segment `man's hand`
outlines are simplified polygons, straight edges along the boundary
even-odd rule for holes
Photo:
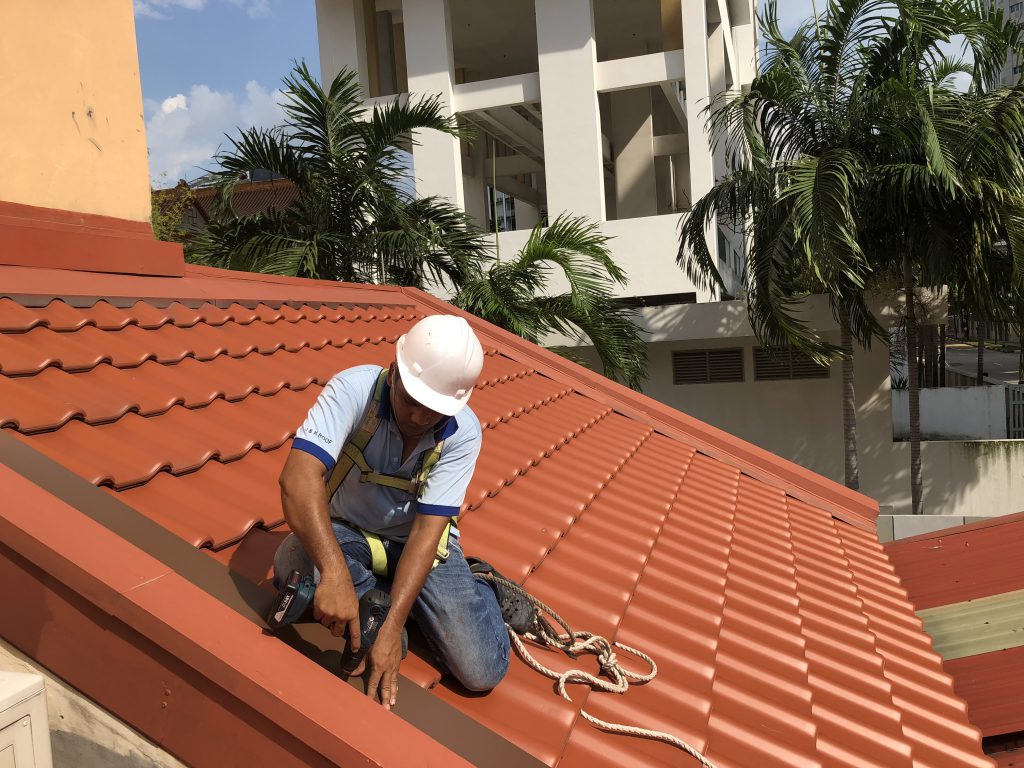
[[[387,620],[381,628],[376,640],[368,653],[366,661],[369,665],[370,673],[368,682],[367,695],[374,697],[379,693],[380,702],[389,711],[397,702],[398,674],[402,658],[401,640],[402,636],[402,624]]]
[[[339,637],[347,633],[351,652],[355,653],[359,650],[361,638],[359,610],[358,600],[350,578],[347,573],[337,576],[325,573],[321,575],[321,580],[316,590],[314,601],[314,618],[332,631],[333,636]]]

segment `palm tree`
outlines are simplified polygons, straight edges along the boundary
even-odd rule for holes
[[[214,158],[221,168],[214,174],[220,189],[217,218],[187,249],[192,261],[225,268],[322,279],[414,285],[449,284],[457,288],[475,271],[486,250],[485,239],[471,226],[463,212],[443,197],[415,198],[406,184],[409,170],[402,146],[408,146],[414,130],[431,129],[462,138],[470,137],[453,118],[445,117],[437,97],[412,100],[398,98],[371,111],[364,107],[355,73],[341,72],[325,91],[302,63],[283,82],[285,125],[269,129],[252,128],[231,139],[231,148]],[[232,208],[232,194],[238,181],[257,170],[269,171],[291,181],[298,190],[298,200],[286,210],[239,217]]]
[[[715,145],[724,145],[731,172],[697,203],[682,223],[678,260],[698,287],[725,288],[705,240],[706,229],[717,215],[720,224],[746,231],[748,246],[746,276],[748,314],[758,339],[767,347],[794,346],[822,363],[841,357],[846,485],[859,487],[853,359],[854,340],[863,345],[886,334],[864,302],[864,288],[872,269],[857,237],[856,200],[870,165],[870,129],[874,117],[859,64],[863,44],[879,32],[888,3],[877,0],[830,3],[824,17],[805,21],[790,39],[781,33],[775,0],[768,1],[759,25],[768,47],[762,70],[747,93],[725,92],[710,107],[709,127]],[[840,329],[840,347],[826,342],[794,314],[794,303],[812,291],[827,294]]]
[[[906,298],[911,420],[912,490],[914,513],[920,513],[921,479],[915,292],[918,285],[939,286],[958,271],[981,284],[985,268],[983,253],[1002,232],[1011,246],[1024,244],[1018,231],[1021,217],[1020,94],[985,95],[983,89],[1020,35],[980,0],[831,0],[823,14],[804,23],[790,40],[780,33],[774,1],[767,4],[761,27],[770,51],[748,94],[726,93],[712,105],[710,123],[715,142],[724,142],[733,172],[697,203],[682,225],[679,261],[699,284],[722,286],[703,234],[714,218],[745,230],[750,244],[746,278],[751,325],[765,344],[795,346],[824,359],[838,353],[794,315],[793,303],[808,285],[829,295],[840,329],[845,383],[852,384],[851,343],[855,337],[862,345],[885,334],[864,303],[864,290],[872,276],[901,274]],[[856,488],[855,434],[852,386],[844,386],[844,433],[847,452],[847,483]],[[941,47],[955,34],[963,34],[974,56],[973,66],[944,54]],[[972,93],[962,94],[952,83],[958,73],[972,78]]]
[[[584,220],[561,218],[548,229],[537,228],[519,255],[511,261],[492,260],[491,245],[460,208],[440,197],[416,198],[408,188],[409,169],[402,152],[416,129],[433,129],[468,141],[473,136],[453,119],[444,117],[436,96],[415,101],[398,98],[369,112],[364,106],[354,72],[340,72],[326,92],[302,63],[284,81],[286,125],[273,129],[247,129],[215,158],[221,169],[214,173],[219,189],[216,220],[188,246],[190,260],[223,268],[323,279],[421,286],[442,286],[455,292],[455,304],[537,343],[548,333],[581,334],[591,339],[608,375],[638,388],[646,373],[646,349],[628,310],[613,302],[612,286],[625,283],[625,275],[611,259],[604,236]],[[232,208],[232,195],[239,180],[258,170],[270,171],[294,183],[299,199],[286,210],[240,217]],[[561,270],[571,286],[568,294],[543,296],[552,267]]]
[[[613,286],[626,284],[625,275],[612,259],[607,246],[608,240],[592,222],[562,215],[547,228],[537,225],[522,249],[511,260],[496,260],[486,272],[465,283],[453,299],[455,305],[538,344],[549,332],[570,336],[583,335],[592,343],[607,375],[638,390],[646,374],[646,347],[629,309],[615,302],[612,294]],[[546,295],[548,281],[554,272],[560,272],[570,285],[567,293]]]
[[[900,42],[878,52],[875,62],[879,99],[886,105],[886,159],[876,166],[863,211],[866,239],[872,240],[877,260],[901,270],[906,304],[908,360],[916,360],[918,346],[917,287],[937,287],[954,282],[968,295],[981,317],[993,317],[1002,313],[1001,300],[991,278],[996,243],[1006,242],[1012,264],[1008,287],[1015,291],[1024,281],[1024,165],[1019,148],[1024,137],[1024,91],[1018,88],[985,91],[1011,50],[1020,48],[1020,26],[1003,21],[1001,12],[971,1],[923,7],[931,13],[903,13],[892,35]],[[909,365],[912,506],[914,514],[922,513],[922,467],[920,449],[919,380],[917,365]],[[973,54],[974,64],[941,56],[941,45],[954,34],[964,34]],[[961,92],[949,82],[955,72],[971,75],[969,91]]]

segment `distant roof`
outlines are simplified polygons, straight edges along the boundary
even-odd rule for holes
[[[1024,612],[1024,512],[992,519],[887,543],[886,550],[913,604],[935,636],[936,647],[946,658],[944,669],[953,676],[956,692],[968,702],[970,720],[980,727],[985,737],[1024,731],[1024,634],[1021,630]]]
[[[266,213],[272,210],[283,212],[293,205],[299,198],[298,188],[290,181],[285,179],[274,179],[261,181],[240,181],[235,185],[232,198],[232,203],[235,213],[241,216],[249,216],[258,213]],[[193,189],[193,203],[207,222],[213,218],[213,204],[219,188],[207,186]]]
[[[285,534],[276,481],[297,425],[332,374],[353,364],[390,362],[399,336],[424,314],[458,311],[419,290],[277,278],[186,266],[183,278],[140,277],[0,266],[0,465],[0,573],[19,611],[0,620],[0,634],[185,760],[275,760],[275,764],[437,764],[602,766],[690,764],[670,746],[602,733],[578,717],[581,704],[598,717],[666,730],[687,740],[721,766],[985,766],[989,761],[874,532],[876,503],[472,317],[487,357],[471,406],[485,427],[483,449],[461,519],[464,546],[558,609],[573,626],[616,638],[655,656],[659,677],[621,697],[573,689],[574,704],[559,699],[549,681],[514,659],[507,679],[487,696],[468,695],[442,675],[425,652],[415,650],[405,664],[396,718],[302,655],[330,664],[339,642],[316,624],[273,638],[260,628],[272,552]],[[239,738],[217,738],[231,715]],[[573,661],[543,655],[544,662],[566,669]]]

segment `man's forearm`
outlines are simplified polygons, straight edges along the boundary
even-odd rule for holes
[[[393,579],[391,592],[392,604],[389,614],[389,620],[399,627],[404,624],[428,576],[435,558],[440,537],[449,522],[449,518],[421,515],[416,516]]]
[[[328,573],[333,574],[348,573],[344,557],[335,537],[330,520],[323,477],[297,466],[294,471],[286,472],[281,481],[282,507],[286,521],[307,552],[322,575]]]

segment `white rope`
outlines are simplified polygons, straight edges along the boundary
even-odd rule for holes
[[[530,667],[556,682],[558,692],[566,701],[573,702],[566,689],[567,684],[588,684],[594,689],[623,695],[632,684],[643,684],[655,679],[658,670],[654,659],[640,651],[617,641],[611,642],[600,636],[581,631],[574,632],[562,618],[548,606],[528,593],[519,585],[490,573],[477,575],[488,580],[499,581],[505,588],[513,590],[536,607],[538,611],[551,616],[565,632],[557,634],[539,612],[532,630],[523,634],[526,639],[548,647],[560,650],[573,657],[583,653],[589,653],[597,656],[601,674],[606,675],[607,681],[578,668],[559,673],[543,665],[532,656],[516,631],[506,624],[510,638],[519,655]],[[586,720],[605,731],[660,741],[680,749],[690,755],[705,768],[717,768],[714,764],[688,743],[669,733],[630,725],[607,722],[591,715],[581,708],[580,714]],[[640,658],[650,666],[650,673],[640,674],[624,668],[619,662],[614,648]]]

